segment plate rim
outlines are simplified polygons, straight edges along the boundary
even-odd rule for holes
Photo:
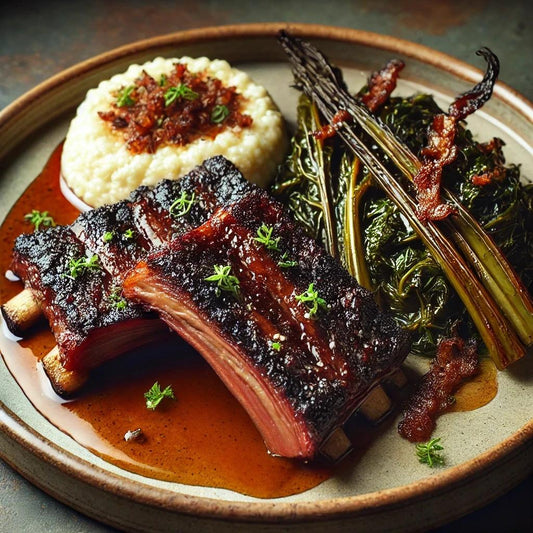
[[[300,37],[340,41],[371,46],[378,49],[402,54],[450,73],[464,81],[476,83],[482,79],[483,72],[470,64],[443,52],[435,50],[427,46],[400,38],[368,31],[336,26],[316,24],[271,22],[210,26],[180,31],[144,39],[117,47],[77,63],[51,76],[17,98],[0,111],[0,128],[5,127],[21,109],[44,96],[68,80],[75,78],[99,65],[104,65],[135,53],[178,43],[182,45],[234,37],[266,37],[273,36],[282,28]],[[497,81],[493,94],[520,113],[533,121],[533,103],[520,93],[502,81]]]
[[[33,453],[35,457],[84,483],[99,487],[115,495],[155,508],[163,508],[167,511],[226,520],[296,523],[308,520],[350,517],[393,509],[399,505],[417,505],[483,478],[488,466],[492,470],[501,470],[512,460],[525,466],[497,493],[490,494],[494,499],[508,490],[533,469],[531,458],[533,447],[533,420],[495,446],[470,460],[410,484],[360,495],[314,501],[281,502],[276,500],[240,502],[183,494],[129,479],[94,465],[63,448],[37,432],[0,401],[0,428],[6,436]],[[477,82],[483,77],[480,70],[456,58],[423,45],[387,35],[344,27],[313,24],[272,22],[203,27],[171,33],[138,41],[118,47],[78,63],[45,80],[0,111],[0,131],[7,127],[26,109],[60,88],[67,80],[72,80],[101,66],[138,53],[165,47],[208,42],[231,38],[272,37],[282,28],[304,38],[359,44],[407,56],[443,70],[464,81]],[[498,82],[494,91],[495,96],[520,114],[533,121],[533,105],[526,98],[504,83]],[[28,473],[7,459],[8,463],[28,478]],[[47,489],[34,478],[32,483]],[[55,498],[65,501],[60,495],[52,494]],[[6,152],[13,152],[11,146]]]

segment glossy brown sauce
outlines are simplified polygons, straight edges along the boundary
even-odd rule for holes
[[[459,389],[454,393],[455,403],[449,408],[447,412],[458,412],[471,411],[479,408],[489,403],[496,395],[498,390],[497,369],[491,359],[484,358],[480,362],[480,370],[478,374],[471,379],[461,385]]]
[[[297,462],[269,456],[260,435],[246,413],[200,356],[179,339],[171,345],[151,346],[107,364],[92,375],[91,387],[72,402],[63,402],[46,390],[48,386],[37,361],[55,345],[53,336],[43,323],[18,343],[1,336],[0,349],[8,367],[34,406],[53,424],[101,457],[127,470],[149,477],[188,484],[229,489],[255,497],[274,498],[299,493],[316,486],[334,473],[331,468],[306,466]],[[48,211],[58,224],[69,224],[79,214],[61,195],[59,188],[60,147],[57,147],[43,171],[15,204],[1,228],[0,257],[0,271],[7,272],[15,238],[22,232],[32,232],[32,226],[24,220],[24,215],[33,209]],[[144,393],[158,380],[162,387],[171,384],[177,400],[166,400],[153,412],[145,407]],[[22,284],[0,276],[0,301],[5,302],[21,290]],[[124,441],[125,432],[141,428],[145,438],[141,441]]]

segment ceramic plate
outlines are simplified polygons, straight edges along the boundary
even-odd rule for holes
[[[446,437],[447,468],[431,470],[415,461],[413,446],[397,436],[394,424],[375,441],[355,467],[302,494],[273,500],[256,499],[225,490],[189,486],[144,478],[120,469],[101,460],[54,427],[32,407],[4,364],[0,363],[0,455],[40,488],[84,513],[109,524],[130,530],[180,530],[247,531],[252,524],[263,532],[281,525],[290,530],[322,531],[326,522],[338,530],[403,530],[414,527],[424,529],[449,521],[503,494],[527,475],[532,465],[533,359],[528,357],[500,375],[497,397],[485,407],[469,412],[447,414],[439,420],[439,434]],[[443,106],[482,77],[480,71],[441,53],[402,40],[354,30],[313,25],[259,24],[194,30],[150,39],[111,51],[60,73],[20,98],[0,114],[0,220],[4,218],[13,203],[42,168],[53,149],[64,137],[70,118],[88,89],[134,62],[141,63],[159,55],[171,57],[204,55],[226,59],[266,86],[290,123],[294,123],[297,94],[290,86],[293,77],[274,36],[282,26],[316,43],[334,62],[343,67],[349,86],[359,89],[368,74],[392,57],[400,57],[407,63],[398,91],[408,94],[417,91],[430,91]],[[471,128],[487,141],[493,134],[505,139],[507,160],[522,164],[523,175],[533,176],[533,107],[507,86],[498,84],[492,100],[469,120]]]

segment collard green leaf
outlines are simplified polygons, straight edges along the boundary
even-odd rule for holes
[[[341,260],[352,274],[361,282],[354,256],[368,278],[362,284],[373,288],[380,302],[391,310],[401,325],[415,332],[414,352],[433,357],[439,335],[446,334],[460,320],[464,335],[475,336],[475,329],[463,305],[442,271],[393,202],[374,186],[365,168],[354,170],[358,163],[335,138],[319,144],[309,134],[322,126],[315,108],[304,95],[298,109],[298,129],[293,139],[292,152],[274,190],[284,198],[298,220],[321,242]],[[491,150],[477,143],[468,129],[460,128],[456,139],[461,152],[456,162],[447,168],[444,176],[445,184],[487,230],[531,291],[533,278],[533,186],[521,185],[519,168],[513,165],[505,166],[500,143],[496,142]],[[408,98],[391,98],[381,111],[380,119],[416,154],[427,143],[427,130],[435,114],[441,111],[430,95],[418,95]],[[499,178],[485,186],[473,185],[472,176],[497,169],[501,170]],[[329,192],[326,202],[319,185],[320,179]],[[327,217],[330,231],[329,241],[325,221]]]

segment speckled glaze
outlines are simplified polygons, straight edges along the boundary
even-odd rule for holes
[[[206,489],[161,482],[129,474],[96,457],[52,426],[31,406],[4,364],[0,364],[0,455],[26,477],[54,497],[105,523],[131,531],[249,531],[253,525],[254,531],[323,531],[325,527],[337,531],[384,531],[425,530],[467,513],[506,492],[533,471],[533,363],[531,356],[500,375],[499,394],[490,404],[475,412],[447,414],[439,422],[438,433],[445,438],[449,467],[431,471],[413,459],[413,447],[396,436],[393,421],[353,470],[301,495],[275,500],[258,500],[220,489]],[[11,104],[0,115],[0,195],[4,200],[0,209],[0,220],[30,181],[38,174],[52,150],[63,137],[74,109],[91,86],[132,64],[160,55],[218,56],[247,71],[260,83],[265,85],[291,124],[295,117],[296,92],[289,88],[292,77],[274,37],[277,30],[282,27],[313,41],[344,69],[350,86],[356,87],[364,81],[366,74],[392,56],[406,59],[407,65],[399,91],[410,93],[421,88],[435,93],[442,102],[481,79],[480,71],[445,55],[419,45],[389,37],[349,29],[297,24],[258,24],[193,30],[134,43],[84,62],[53,77]],[[497,133],[507,141],[507,160],[521,163],[525,175],[533,176],[533,105],[505,85],[499,83],[489,104],[468,123],[485,138]],[[423,372],[421,361],[409,361],[410,371]],[[0,350],[5,349],[10,340],[2,339]]]

